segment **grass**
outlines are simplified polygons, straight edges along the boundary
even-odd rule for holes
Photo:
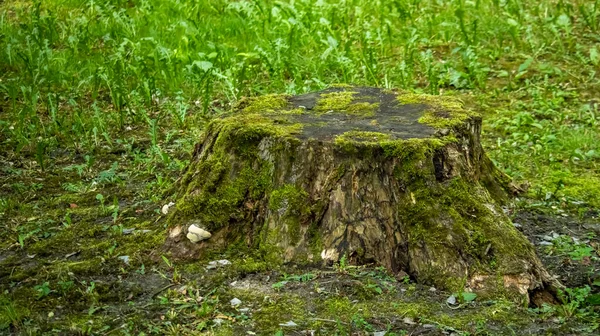
[[[242,97],[273,93],[297,94],[320,89],[332,83],[349,83],[401,88],[438,94],[451,90],[474,96],[476,106],[488,111],[488,145],[496,161],[517,179],[529,180],[543,193],[558,189],[560,197],[597,206],[600,183],[590,172],[598,168],[598,104],[593,98],[598,91],[600,9],[597,1],[552,2],[516,1],[436,2],[404,1],[364,3],[360,1],[325,2],[217,1],[69,1],[21,1],[14,5],[2,4],[0,15],[2,112],[2,146],[11,153],[32,158],[42,171],[52,164],[51,153],[58,148],[86,151],[115,146],[115,142],[132,133],[149,133],[156,155],[168,161],[161,148],[166,140],[174,140],[205,120],[228,109]]]
[[[131,278],[163,274],[155,284],[182,282],[154,251],[165,235],[159,209],[170,201],[168,191],[183,169],[206,121],[226,112],[245,97],[269,94],[298,94],[320,89],[339,82],[458,96],[484,115],[483,141],[487,152],[499,167],[529,189],[521,205],[553,212],[571,211],[586,219],[600,210],[600,74],[600,0],[553,1],[499,0],[296,1],[154,0],[21,0],[0,2],[0,282],[0,328],[33,332],[64,327],[70,333],[95,333],[117,324],[109,318],[115,298],[103,300],[115,282],[97,283],[98,278],[116,276]],[[180,332],[187,327],[160,319],[168,305],[158,305],[146,330],[150,333]],[[220,303],[214,296],[204,307],[210,317],[197,323],[210,324]],[[79,302],[62,315],[53,307]],[[362,315],[354,318],[354,325],[366,325]],[[118,256],[130,255],[130,264],[125,266]],[[123,309],[142,319],[139,311]],[[338,322],[341,331],[351,327]]]

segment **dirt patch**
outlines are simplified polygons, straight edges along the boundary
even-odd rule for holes
[[[514,225],[525,234],[534,245],[539,256],[548,270],[556,276],[566,287],[578,287],[589,285],[600,275],[600,260],[597,253],[599,244],[600,228],[600,221],[596,218],[579,219],[568,215],[560,216],[531,211],[523,211],[516,214],[513,219]],[[591,257],[586,256],[588,251]]]

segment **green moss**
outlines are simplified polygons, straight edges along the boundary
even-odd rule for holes
[[[300,240],[300,228],[301,222],[306,216],[310,214],[310,209],[308,199],[308,193],[301,189],[293,185],[288,184],[281,188],[274,190],[269,197],[269,206],[272,211],[280,212],[280,218],[287,228],[287,233],[290,239],[291,244],[294,245]]]
[[[391,139],[391,135],[383,133],[378,132],[356,131],[348,131],[336,137],[335,142],[338,144],[342,144],[346,141],[361,142],[372,142],[377,143]]]
[[[306,316],[306,302],[305,298],[294,295],[290,295],[280,296],[278,295],[265,302],[263,297],[254,298],[254,300],[264,302],[259,310],[253,314],[253,319],[257,325],[260,325],[260,328],[263,333],[272,335],[281,328],[278,324],[290,321],[294,321],[298,322],[304,320]],[[253,300],[246,296],[244,297],[248,300]]]
[[[429,108],[419,120],[420,123],[428,125],[438,129],[458,127],[462,125],[471,118],[479,116],[477,113],[466,110],[463,103],[458,99],[454,97],[444,96],[436,96],[424,94],[406,93],[402,93],[397,95],[397,100],[402,104],[426,104]]]
[[[358,92],[350,91],[340,91],[338,92],[334,92],[321,94],[316,106],[315,110],[321,113],[331,111],[344,111],[349,107],[353,100],[354,95]]]
[[[359,307],[351,302],[349,298],[344,296],[334,296],[324,300],[324,301],[320,303],[320,309],[322,309],[324,314],[329,318],[344,320],[349,320],[354,314],[358,312]]]
[[[263,96],[250,98],[240,103],[242,112],[250,114],[256,114],[265,113],[282,110],[288,105],[288,100],[287,100],[289,96],[281,94],[271,94],[269,95],[265,95]]]
[[[217,134],[210,157],[192,165],[188,169],[186,180],[192,181],[187,186],[182,199],[177,205],[178,215],[169,220],[170,224],[183,221],[187,218],[198,220],[210,230],[217,230],[232,221],[241,220],[245,214],[241,205],[245,200],[251,204],[270,191],[272,164],[260,158],[258,151],[258,143],[266,137],[289,137],[290,141],[295,141],[290,135],[300,130],[299,124],[275,124],[273,120],[259,115],[249,114],[235,116],[224,119],[215,120],[208,126],[210,134]],[[246,165],[237,167],[235,175],[226,174],[232,170],[230,158],[240,156]],[[205,177],[192,179],[191,176],[201,176]]]
[[[321,94],[316,106],[315,110],[318,114],[325,113],[332,111],[363,117],[373,117],[379,107],[379,103],[359,102],[353,102],[355,95],[358,93],[354,91],[340,91],[338,92],[334,92]]]
[[[336,84],[331,84],[330,87],[335,88],[351,88],[354,86],[344,83],[334,83]]]
[[[350,131],[336,137],[335,142],[337,147],[347,152],[356,154],[361,151],[365,153],[373,153],[383,150],[383,154],[387,157],[400,159],[404,161],[413,163],[419,160],[425,159],[429,153],[443,146],[452,141],[448,136],[440,139],[436,138],[414,139],[391,139],[390,135],[378,132]]]
[[[348,106],[344,111],[346,114],[359,116],[366,117],[373,117],[379,107],[379,103],[359,102],[361,103],[354,103]]]
[[[425,246],[432,253],[449,258],[448,262],[455,263],[459,259],[467,257],[471,264],[470,272],[484,274],[518,274],[525,271],[521,261],[531,259],[534,254],[531,244],[511,225],[509,220],[498,220],[498,215],[491,213],[500,209],[492,210],[492,199],[482,187],[467,185],[465,181],[457,178],[444,183],[425,186],[420,184],[408,184],[400,219],[408,225],[409,243],[413,246]],[[455,290],[464,285],[464,279],[460,276],[454,275],[444,267],[444,262],[424,266],[418,280],[434,284],[438,287]]]
[[[284,206],[286,211],[289,209],[300,210],[300,213],[304,213],[306,211],[310,211],[306,207],[306,201],[308,196],[307,192],[291,184],[287,184],[281,188],[274,190],[271,194],[269,198],[269,205],[271,209],[276,211],[281,210]]]

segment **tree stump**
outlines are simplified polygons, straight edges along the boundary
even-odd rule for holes
[[[506,197],[507,177],[496,169],[480,145],[481,117],[465,109],[460,101],[454,98],[416,94],[366,87],[337,86],[318,92],[298,96],[272,95],[244,100],[233,113],[210,123],[196,148],[186,174],[180,179],[177,205],[168,218],[170,230],[166,245],[176,258],[196,258],[208,249],[221,249],[241,242],[251,248],[272,253],[281,262],[335,262],[343,258],[355,264],[376,263],[397,274],[408,274],[417,281],[450,290],[467,289],[480,292],[527,294],[557,285],[542,266],[529,241],[514,227],[499,205]],[[212,233],[206,240],[192,239],[187,231],[191,226]]]

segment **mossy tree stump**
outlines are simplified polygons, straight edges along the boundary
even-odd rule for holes
[[[176,210],[169,217],[170,234],[165,245],[177,258],[197,257],[208,249],[219,249],[240,243],[265,254],[268,260],[286,262],[334,262],[345,256],[352,263],[377,263],[396,273],[405,272],[418,281],[453,290],[468,288],[475,291],[525,294],[546,289],[553,281],[541,264],[528,240],[516,230],[499,205],[505,197],[506,177],[498,171],[484,153],[480,144],[481,117],[464,109],[457,99],[397,92],[374,88],[342,86],[299,96],[272,95],[246,100],[231,115],[212,121],[196,148],[186,174],[181,178]],[[184,237],[191,223],[211,232],[212,238],[194,244]]]

